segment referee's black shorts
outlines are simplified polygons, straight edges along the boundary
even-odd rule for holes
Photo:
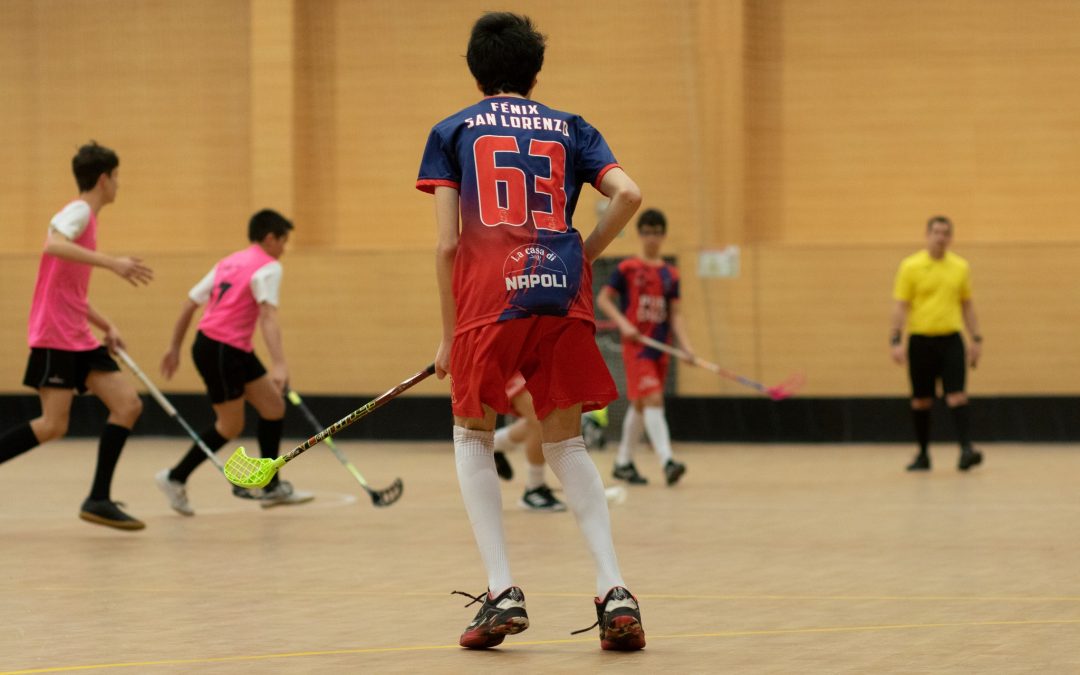
[[[936,382],[940,378],[945,394],[963,392],[965,387],[966,369],[965,346],[959,332],[940,336],[910,335],[908,343],[908,354],[909,374],[914,398],[934,398],[936,394]]]
[[[196,367],[205,384],[212,403],[216,404],[242,397],[245,385],[265,375],[267,371],[253,352],[247,352],[210,338],[198,330],[192,349],[192,356]]]

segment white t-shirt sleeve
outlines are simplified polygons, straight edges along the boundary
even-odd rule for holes
[[[56,231],[70,240],[74,240],[82,235],[89,223],[91,212],[89,204],[81,200],[76,200],[66,206],[50,220],[50,229]]]
[[[190,299],[199,305],[202,305],[209,301],[212,293],[214,277],[216,272],[216,264],[205,277],[203,277],[196,285],[192,287],[188,294]]]
[[[276,261],[267,264],[257,270],[253,275],[250,284],[252,293],[257,304],[267,303],[276,307],[279,307],[279,299],[280,287],[283,274],[283,268],[280,262]]]

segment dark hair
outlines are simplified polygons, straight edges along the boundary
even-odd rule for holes
[[[254,214],[249,221],[248,236],[250,242],[260,242],[269,234],[273,234],[280,238],[293,229],[293,224],[276,211],[268,209],[263,209]]]
[[[490,12],[485,14],[474,24],[468,45],[466,57],[470,71],[479,84],[484,94],[489,96],[501,93],[516,93],[524,96],[528,94],[543,64],[546,36],[538,32],[529,17],[506,12]]]
[[[953,225],[950,219],[943,215],[933,215],[927,222],[926,231],[929,232],[935,223],[943,223],[947,225],[950,233],[953,231]]]
[[[108,174],[118,167],[119,163],[118,157],[114,151],[91,140],[88,144],[81,146],[72,160],[72,169],[80,192],[88,192],[94,188],[102,174]]]
[[[660,226],[661,232],[666,233],[667,223],[664,215],[659,209],[648,209],[640,214],[637,223],[637,230],[639,231],[646,226]]]

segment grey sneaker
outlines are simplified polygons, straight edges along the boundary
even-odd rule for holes
[[[316,498],[313,493],[295,490],[292,484],[288,481],[281,480],[272,488],[265,488],[262,497],[260,501],[262,508],[268,508],[279,505],[295,505],[308,502]]]
[[[187,516],[192,516],[196,514],[190,505],[186,493],[186,489],[185,484],[169,479],[169,469],[163,469],[155,475],[155,480],[159,488],[168,500],[171,508],[182,515]]]

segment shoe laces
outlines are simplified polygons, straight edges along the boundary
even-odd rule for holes
[[[591,630],[599,625],[599,619],[588,627],[580,630],[573,631],[569,634],[574,635],[587,632]]]
[[[472,599],[471,603],[467,603],[464,607],[468,607],[478,602],[482,603],[485,602],[488,594],[486,590],[483,594],[477,596],[464,592],[455,590],[451,592],[451,595],[456,594],[464,596]]]

